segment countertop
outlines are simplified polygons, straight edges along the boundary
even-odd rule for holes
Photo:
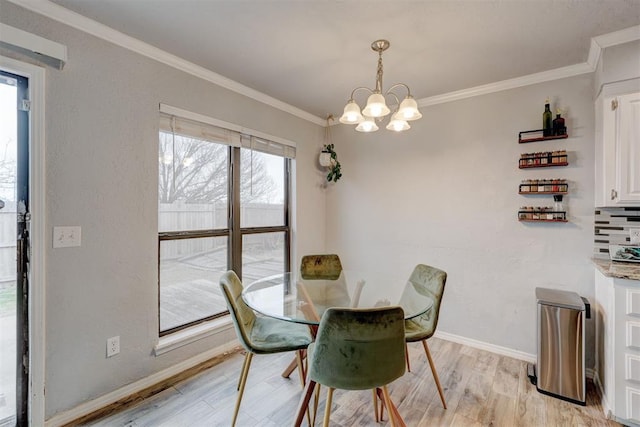
[[[640,281],[640,263],[631,263],[612,261],[605,259],[591,258],[594,264],[605,276],[609,277],[633,280],[637,280]]]

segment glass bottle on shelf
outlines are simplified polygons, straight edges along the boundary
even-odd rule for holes
[[[557,113],[556,117],[553,121],[553,135],[561,136],[566,134],[565,119],[561,117],[561,110],[557,108],[556,113]]]
[[[563,202],[562,204],[563,196],[561,195],[555,195],[553,196],[554,200],[554,219],[562,220],[566,218],[565,217],[566,213],[564,211]]]
[[[552,123],[552,113],[550,109],[549,99],[547,98],[545,102],[545,109],[543,113],[543,136],[548,137],[546,136],[551,136],[553,132]]]

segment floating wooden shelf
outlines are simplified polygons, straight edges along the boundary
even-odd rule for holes
[[[568,138],[568,134],[557,135],[547,136],[538,136],[536,135],[545,131],[541,129],[537,130],[523,131],[519,132],[519,143],[527,143],[540,141],[551,140],[564,139]],[[528,138],[527,134],[531,135]]]
[[[519,219],[520,222],[558,222],[565,223],[569,221],[565,219],[564,220],[560,219],[555,219],[551,220],[545,219]]]
[[[545,194],[550,195],[563,194],[568,194],[569,186],[565,179],[535,179],[533,180],[526,180],[521,183],[518,188],[518,193],[522,195],[537,194]]]
[[[518,195],[519,194],[524,195],[537,195],[535,194],[544,195],[564,195],[568,194],[568,191],[559,191],[539,192],[525,192],[519,191]]]
[[[522,209],[518,211],[518,220],[528,222],[567,222],[567,211],[555,211],[547,207],[531,207],[526,210]],[[532,208],[535,210],[530,210]]]
[[[570,164],[567,162],[564,162],[560,163],[549,163],[545,164],[529,165],[519,165],[519,169],[532,168],[555,167],[558,166],[567,166]]]

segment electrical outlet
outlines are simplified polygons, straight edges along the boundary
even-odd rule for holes
[[[115,336],[107,339],[107,345],[106,354],[107,358],[114,356],[120,352],[120,340],[119,336]]]
[[[630,239],[630,243],[633,245],[640,245],[640,228],[631,228],[629,231]]]

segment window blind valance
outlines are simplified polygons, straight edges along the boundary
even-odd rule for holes
[[[240,146],[240,134],[229,130],[212,125],[161,113],[160,122],[160,129],[165,132],[192,138],[215,142],[238,147]]]
[[[296,151],[294,147],[289,146],[265,139],[247,135],[241,135],[241,145],[243,148],[288,158],[295,158]]]
[[[231,124],[161,104],[160,109],[160,129],[165,132],[228,145],[236,147],[241,147],[265,153],[288,158],[295,158],[296,152],[295,144],[275,137],[271,138],[267,135]]]

